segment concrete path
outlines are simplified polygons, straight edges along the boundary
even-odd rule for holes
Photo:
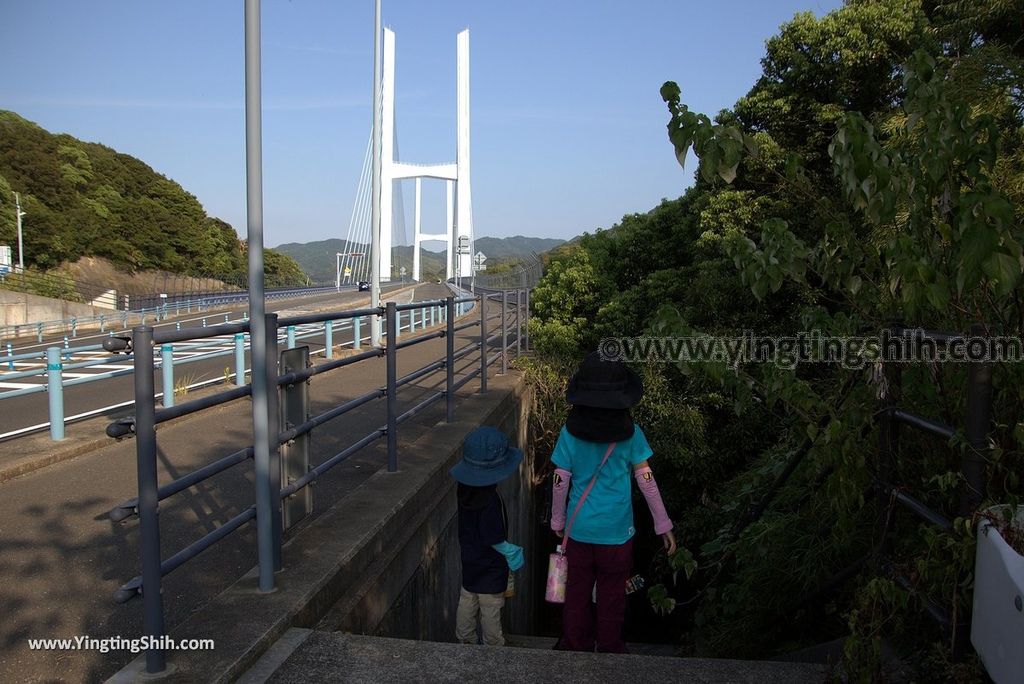
[[[309,630],[290,630],[283,641],[294,650],[280,663],[266,661],[240,680],[248,683],[303,684],[310,682],[345,682],[351,684],[368,684],[430,682],[576,683],[603,682],[773,684],[818,684],[824,680],[824,668],[820,665],[793,663],[581,653],[525,648],[506,648],[414,641]]]
[[[80,426],[64,448],[86,452],[0,484],[0,677],[0,681],[102,681],[134,658],[130,652],[62,651],[30,651],[28,638],[135,636],[141,635],[141,603],[137,600],[122,606],[112,600],[113,591],[139,572],[137,519],[114,523],[106,515],[114,505],[137,494],[134,439],[113,443],[103,438],[99,449],[94,439],[106,426],[106,420]],[[161,484],[251,443],[251,403],[246,399],[166,424],[158,432],[158,465]],[[164,558],[246,509],[253,501],[251,461],[166,500],[160,507]],[[168,628],[172,628],[255,565],[254,528],[246,526],[164,579],[164,598]],[[319,412],[384,385],[384,358],[366,361],[313,378],[311,386],[312,411]],[[320,463],[386,422],[384,401],[375,401],[330,423],[314,433],[311,463]],[[386,463],[381,443],[348,459],[316,483],[315,492],[318,512],[340,498]],[[408,373],[442,356],[445,340],[437,339],[398,351],[398,374]],[[436,373],[400,390],[399,412],[410,407],[444,384]],[[443,416],[441,403],[399,427],[400,440],[412,439]],[[416,299],[436,298],[448,293],[441,286],[423,286]],[[479,331],[473,327],[457,335],[456,348],[472,341]],[[460,374],[478,364],[478,355],[470,354],[456,366]],[[461,401],[473,395],[479,384],[471,381],[460,392]],[[38,449],[37,458],[60,456],[52,446]]]

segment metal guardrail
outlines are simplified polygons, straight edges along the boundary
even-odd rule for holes
[[[47,334],[67,334],[72,338],[77,337],[80,329],[96,328],[105,333],[110,326],[119,326],[123,330],[127,330],[132,322],[144,326],[150,318],[157,323],[171,316],[207,311],[214,308],[247,301],[247,290],[222,293],[211,293],[183,298],[172,295],[165,301],[159,299],[159,295],[145,296],[145,303],[153,301],[162,303],[135,307],[121,311],[112,309],[109,313],[78,317],[74,316],[64,319],[0,326],[0,342],[34,334],[40,344]],[[284,299],[338,291],[332,285],[300,288],[284,288],[266,291],[266,300]],[[135,295],[136,301],[142,296]],[[0,363],[5,359],[0,356]]]
[[[453,422],[455,391],[479,377],[481,393],[486,391],[488,367],[500,359],[504,371],[512,332],[518,351],[521,330],[527,322],[518,303],[512,310],[508,293],[470,297],[450,284],[457,297],[406,304],[387,303],[386,307],[299,316],[279,320],[277,314],[266,314],[268,367],[252,371],[266,373],[267,387],[278,389],[268,393],[266,415],[253,418],[268,421],[271,429],[270,472],[254,472],[254,504],[221,526],[166,559],[161,556],[158,502],[258,455],[249,445],[159,488],[157,478],[157,424],[250,395],[253,385],[246,385],[174,406],[157,409],[154,391],[154,350],[159,346],[209,337],[219,333],[211,329],[158,330],[138,325],[130,338],[118,338],[124,349],[133,351],[136,412],[133,417],[112,422],[106,429],[110,437],[135,435],[139,496],[112,509],[109,517],[120,521],[137,514],[140,524],[141,573],[115,592],[115,601],[124,602],[142,595],[144,632],[155,645],[164,634],[162,578],[245,524],[255,520],[258,527],[257,547],[269,538],[272,549],[257,548],[258,555],[274,557],[274,569],[281,568],[282,502],[364,447],[383,437],[387,444],[387,470],[394,473],[398,466],[398,426],[443,398],[446,406],[446,419]],[[291,339],[288,331],[300,325],[359,319],[372,314],[384,317],[387,345],[382,348],[370,348],[358,354],[281,374],[277,366],[279,330],[284,328],[286,341]],[[387,360],[383,386],[296,424],[280,425],[278,395],[319,375],[381,355]],[[382,398],[386,400],[386,423],[354,441],[351,445],[282,486],[281,477],[283,460],[278,449],[360,406]],[[445,355],[400,378],[397,373],[398,350],[438,338],[446,339]],[[398,389],[434,373],[444,373],[445,386],[399,415]],[[445,327],[400,341],[400,316],[408,311],[409,329],[414,332],[417,313],[422,327],[428,319]],[[165,654],[159,649],[147,650],[147,672],[153,674],[165,670]],[[456,350],[455,333],[479,325],[478,338]],[[478,352],[479,363],[457,380],[455,363]],[[488,317],[488,300],[501,301],[499,312]],[[488,321],[499,318],[500,330],[488,336]],[[249,322],[228,326],[238,334],[248,332]],[[492,342],[502,340],[497,354],[489,355]],[[475,306],[480,315],[469,316]],[[274,585],[272,574],[264,579]]]
[[[902,369],[900,363],[883,363],[879,383],[878,398],[883,407],[875,414],[879,431],[877,472],[868,491],[874,493],[876,501],[876,542],[870,552],[837,573],[812,594],[800,601],[801,606],[821,598],[858,574],[864,566],[873,563],[877,573],[887,577],[920,600],[922,610],[939,624],[945,638],[952,643],[954,660],[962,659],[970,627],[970,617],[957,621],[947,608],[920,593],[915,583],[902,572],[890,558],[892,547],[892,527],[899,508],[905,509],[926,523],[943,530],[952,530],[953,524],[949,517],[908,493],[898,481],[897,465],[901,427],[907,427],[948,442],[954,440],[960,431],[935,419],[918,415],[899,407]],[[971,516],[984,498],[986,489],[986,464],[990,455],[988,436],[992,415],[992,362],[984,360],[968,362],[966,390],[966,413],[963,433],[968,444],[961,459],[963,486],[956,516]],[[974,324],[969,335],[906,329],[900,326],[894,326],[892,338],[903,336],[915,344],[945,345],[954,341],[983,337],[986,331],[981,324]]]
[[[0,392],[0,401],[43,392],[49,392],[48,422],[0,434],[0,441],[21,436],[49,428],[51,439],[56,441],[64,439],[66,425],[89,418],[112,407],[105,407],[68,417],[64,409],[64,388],[133,374],[134,368],[116,370],[68,380],[64,379],[65,372],[110,364],[108,358],[68,364],[76,353],[104,349],[102,344],[74,347],[69,346],[69,338],[65,335],[63,346],[53,346],[41,351],[0,356],[0,369],[15,371],[15,361],[42,361],[46,364],[36,370],[1,373],[0,378],[7,382],[45,376],[46,383],[30,387]],[[191,390],[234,379],[236,385],[245,385],[245,352],[250,346],[246,332],[235,332],[233,339],[233,349],[213,351],[180,360],[173,358],[176,352],[197,350],[207,347],[209,343],[185,345],[163,344],[153,364],[162,371],[162,392],[156,394],[166,409],[175,404],[175,368],[229,355],[234,357],[234,370],[221,377],[192,383],[180,389]],[[333,358],[333,334],[353,330],[352,348],[358,350],[368,337],[362,334],[362,316],[356,316],[336,327],[337,320],[324,321],[320,329],[307,322],[303,331],[298,330],[301,323],[286,326],[279,337],[279,343],[286,342],[288,348],[294,348],[298,341],[324,336],[323,349],[312,353],[323,353],[328,359]],[[417,322],[417,310],[399,309],[396,335],[403,331],[414,332],[419,328],[435,325],[442,318],[439,305],[421,310]],[[225,313],[223,323],[209,321],[218,336],[232,333],[233,329],[224,328],[231,321]],[[202,317],[202,328],[208,328],[208,317]],[[134,358],[129,353],[121,359],[130,362]],[[242,321],[247,320],[247,312],[242,312]],[[176,330],[181,330],[181,321],[176,324]],[[133,401],[116,407],[130,406]],[[111,330],[108,337],[115,337]]]

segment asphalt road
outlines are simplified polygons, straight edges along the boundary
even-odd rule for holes
[[[64,388],[64,414],[67,418],[107,408],[99,414],[111,419],[130,414],[134,390],[132,373],[121,376]],[[0,455],[4,451],[3,440],[16,439],[19,432],[35,426],[44,431],[49,420],[49,396],[45,391],[24,396],[0,400]],[[350,291],[288,300],[276,300],[268,303],[267,312],[277,312],[282,317],[335,308],[339,311],[368,306],[368,293]],[[221,357],[176,366],[175,383],[188,385],[226,377],[224,372],[234,373],[233,335],[211,343],[229,353]],[[94,359],[108,359],[110,363],[65,372],[65,381],[79,377],[131,368],[132,361],[124,356],[98,350],[78,354],[64,361],[65,365]],[[197,315],[193,314],[156,324],[155,328],[186,327],[214,326],[228,319],[233,322],[239,321],[245,306],[235,306]],[[12,372],[6,366],[0,369],[0,391],[47,384],[45,375],[5,382],[4,377]],[[63,337],[52,337],[41,344],[33,343],[17,348],[15,354],[63,344]],[[73,347],[99,344],[108,334],[80,336],[70,343]],[[352,341],[352,332],[344,326],[335,325],[334,345]],[[45,370],[45,361],[23,361],[17,363],[14,371]],[[299,343],[311,345],[311,352],[323,352],[324,336],[320,333]],[[198,354],[199,350],[181,351],[176,352],[176,361]],[[163,392],[161,372],[155,372],[156,392]],[[394,284],[381,289],[384,295],[407,286]],[[364,324],[361,336],[368,336],[368,326]],[[249,368],[249,353],[245,349],[246,367]]]
[[[0,645],[0,681],[102,681],[135,657],[129,651],[34,651],[28,645],[29,638],[112,637],[134,638],[141,634],[141,602],[137,599],[120,606],[112,600],[113,592],[139,572],[137,518],[112,523],[106,512],[137,494],[135,440],[127,439],[0,484]],[[161,485],[251,443],[251,402],[245,399],[162,425],[158,433],[158,471]],[[160,503],[162,553],[164,559],[219,526],[253,504],[252,462],[248,461]],[[167,626],[173,627],[255,565],[254,527],[248,524],[165,578],[163,593]],[[315,414],[384,385],[385,361],[380,357],[313,377],[310,384],[311,409]],[[332,421],[313,433],[311,464],[321,463],[386,422],[384,401],[373,401]],[[382,439],[338,465],[315,483],[314,495],[317,512],[337,501],[386,463]],[[446,340],[434,339],[398,351],[398,374],[405,375],[442,356]],[[399,412],[407,410],[443,386],[444,374],[436,372],[400,389]],[[441,401],[399,427],[400,444],[414,439],[445,416]],[[457,363],[457,378],[479,366],[479,354],[469,354]],[[473,326],[457,334],[456,349],[478,339],[479,330]],[[417,291],[417,299],[435,299],[447,293],[427,285]],[[459,390],[460,401],[470,400],[479,387],[475,380]],[[97,420],[84,426],[101,434],[105,421]]]

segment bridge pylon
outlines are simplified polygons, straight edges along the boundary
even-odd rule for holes
[[[454,162],[424,164],[404,162],[395,158],[395,33],[385,27],[383,42],[383,79],[381,99],[382,119],[380,216],[381,220],[380,250],[382,279],[389,279],[392,271],[393,197],[395,180],[415,179],[413,280],[421,280],[421,243],[427,239],[446,242],[446,277],[451,278],[458,275],[471,276],[473,230],[470,173],[469,51],[469,30],[465,29],[457,34],[457,63],[456,158]],[[423,178],[446,180],[446,229],[444,233],[423,233],[421,217],[421,190]],[[468,238],[470,246],[467,254],[456,254],[460,236]]]

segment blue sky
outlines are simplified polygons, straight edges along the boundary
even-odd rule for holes
[[[735,0],[726,4],[672,0],[522,0],[515,2],[452,0],[384,0],[384,23],[396,32],[396,103],[401,159],[417,163],[455,160],[455,34],[470,27],[473,201],[476,236],[520,235],[565,238],[613,225],[625,214],[647,211],[664,198],[677,197],[692,181],[692,170],[678,168],[664,130],[668,115],[657,91],[664,80],[678,81],[691,108],[712,113],[735,102],[757,80],[765,40],[799,10],[821,15],[840,4],[838,0]],[[241,0],[178,0],[169,3],[132,0],[4,0],[0,5],[0,64],[4,64],[0,104],[51,130],[102,143],[138,157],[197,196],[208,212],[245,233],[243,6]],[[264,196],[266,245],[346,236],[371,121],[373,0],[264,0],[263,5]],[[442,231],[443,184],[424,182],[424,229]]]

